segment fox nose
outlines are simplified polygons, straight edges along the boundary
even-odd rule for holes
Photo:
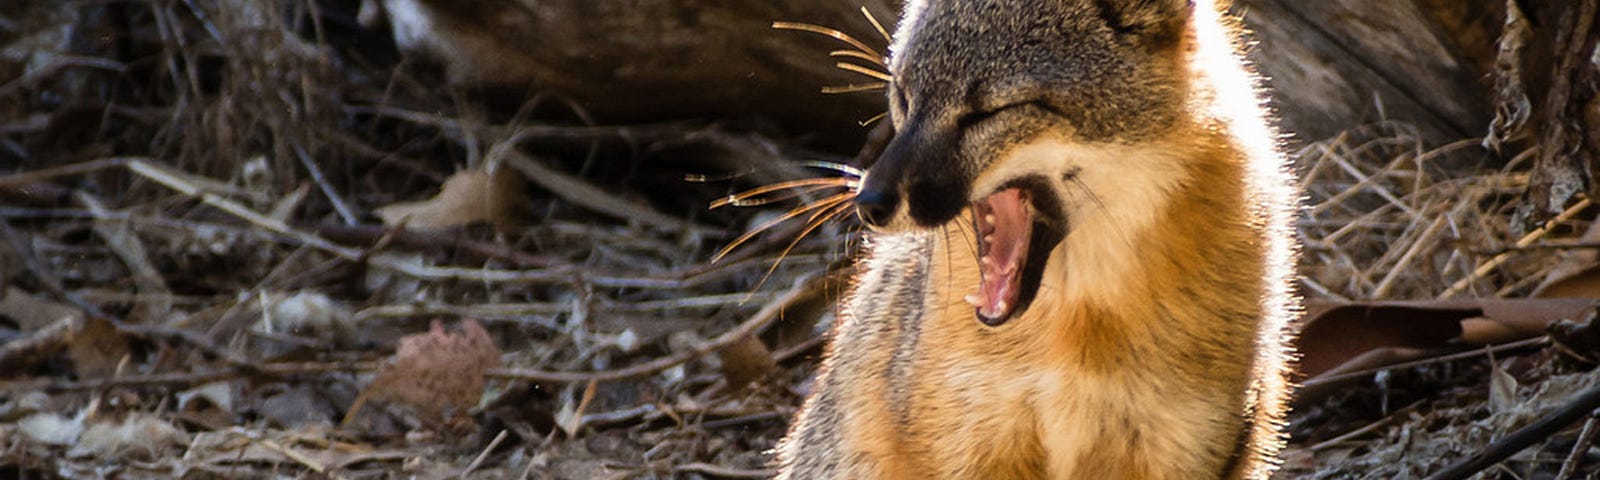
[[[887,224],[892,216],[898,201],[898,195],[891,189],[875,189],[867,188],[858,193],[854,200],[857,214],[866,224],[876,227],[881,227]]]

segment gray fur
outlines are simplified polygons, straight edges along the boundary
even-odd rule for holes
[[[1185,108],[1184,72],[1156,58],[1172,54],[1192,7],[1184,0],[912,0],[897,34],[891,63],[890,114],[897,134],[864,182],[863,196],[885,192],[909,207],[909,218],[924,227],[946,223],[967,201],[971,180],[1001,151],[1046,130],[1073,131],[1082,142],[1130,142],[1149,137],[1176,122]]]

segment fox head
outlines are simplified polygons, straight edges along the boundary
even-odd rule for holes
[[[1066,235],[1075,183],[1093,192],[1097,176],[1084,173],[1119,169],[1120,158],[1094,146],[1130,145],[1160,135],[1183,117],[1187,97],[1185,47],[1193,6],[1189,0],[911,0],[907,5],[891,51],[890,116],[896,135],[866,174],[855,202],[858,215],[875,230],[892,232],[943,226],[971,210],[985,277],[972,303],[985,323],[998,326],[1032,299],[1049,253]]]

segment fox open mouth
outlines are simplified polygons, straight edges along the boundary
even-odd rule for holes
[[[1035,188],[1010,187],[1001,189],[973,204],[971,208],[976,233],[980,280],[975,292],[967,295],[964,299],[975,308],[978,319],[988,326],[1002,325],[1017,313],[1025,310],[1037,294],[1050,252],[1065,235],[1055,222],[1044,221],[1033,202]]]

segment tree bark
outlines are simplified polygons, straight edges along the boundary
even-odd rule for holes
[[[1536,148],[1535,167],[1531,176],[1527,199],[1519,213],[1523,224],[1535,223],[1564,210],[1583,191],[1595,197],[1595,180],[1600,159],[1600,18],[1600,0],[1506,0],[1507,22],[1498,42],[1494,93],[1496,118],[1484,144],[1498,150],[1509,143],[1513,152]]]
[[[1485,77],[1492,54],[1488,33],[1500,20],[1494,9],[1472,8],[1497,4],[1498,0],[1426,0],[1377,2],[1358,0],[1241,0],[1234,6],[1258,41],[1250,56],[1273,88],[1272,103],[1281,116],[1285,129],[1303,140],[1325,139],[1351,127],[1383,120],[1396,120],[1414,124],[1429,144],[1437,144],[1482,135],[1489,119]]]
[[[843,42],[812,33],[772,29],[774,21],[810,23],[847,32],[880,54],[888,43],[859,11],[864,8],[892,30],[898,1],[748,0],[366,0],[364,19],[391,18],[400,47],[442,59],[453,81],[555,92],[574,99],[604,121],[635,121],[690,117],[769,119],[795,133],[815,133],[844,150],[859,144],[866,130],[857,123],[884,111],[882,91],[827,95],[818,92],[823,86],[873,83],[873,77],[834,68],[841,61],[879,69],[868,60],[827,56],[830,51],[852,49]],[[1287,132],[1302,140],[1319,140],[1360,125],[1386,120],[1411,123],[1429,146],[1487,135],[1486,146],[1542,147],[1533,189],[1542,211],[1555,209],[1589,186],[1594,153],[1600,149],[1600,106],[1595,105],[1596,70],[1594,4],[1600,0],[1403,0],[1389,3],[1355,0],[1236,0],[1235,8],[1256,39],[1250,55],[1273,89],[1272,102]],[[417,11],[431,19],[418,28]]]
[[[888,43],[861,11],[868,11],[889,30],[897,18],[896,0],[819,1],[813,0],[366,0],[361,11],[362,22],[374,26],[388,20],[400,47],[442,61],[452,82],[495,87],[525,88],[567,96],[604,122],[629,122],[691,117],[758,118],[774,121],[792,132],[846,137],[842,144],[858,144],[867,130],[859,123],[883,112],[886,104],[882,91],[830,94],[820,92],[824,86],[861,85],[880,80],[834,67],[840,60],[881,70],[865,60],[829,57],[829,51],[853,49],[847,43],[815,33],[774,29],[774,21],[808,23],[844,31],[881,56]]]

